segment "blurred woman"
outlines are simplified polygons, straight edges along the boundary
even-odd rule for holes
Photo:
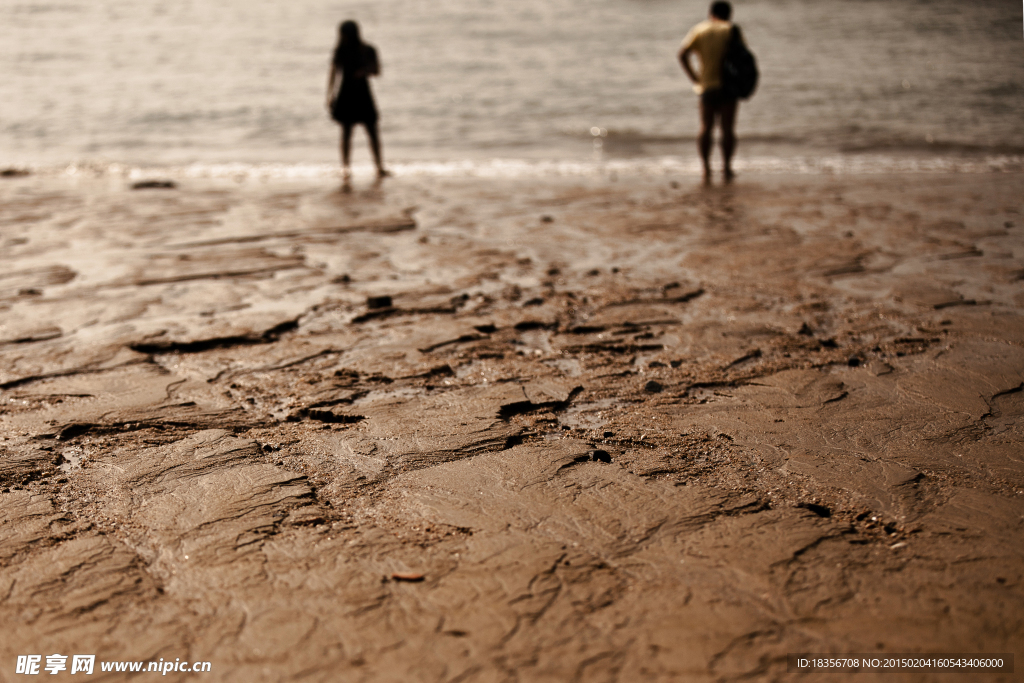
[[[345,181],[351,177],[350,162],[350,148],[353,126],[361,123],[366,129],[379,178],[389,174],[383,166],[377,125],[378,115],[369,84],[369,77],[381,73],[375,48],[361,41],[358,25],[350,20],[342,23],[339,28],[339,40],[334,52],[329,75],[327,98],[332,118],[342,126],[341,137],[341,157]]]

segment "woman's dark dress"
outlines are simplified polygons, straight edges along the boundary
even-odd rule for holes
[[[369,85],[367,74],[376,72],[378,68],[376,51],[372,46],[363,43],[356,54],[344,55],[340,47],[334,54],[334,65],[342,74],[341,86],[331,108],[332,117],[340,124],[349,126],[359,123],[369,126],[376,125],[378,114]]]

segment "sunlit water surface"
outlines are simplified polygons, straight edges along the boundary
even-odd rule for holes
[[[339,20],[354,17],[382,56],[383,75],[374,82],[387,160],[408,172],[493,174],[531,172],[574,172],[612,163],[622,168],[695,172],[696,99],[674,57],[679,42],[689,27],[706,15],[706,0],[438,0],[360,0],[344,3],[320,0],[4,0],[0,8],[0,165],[43,168],[70,164],[172,166],[214,173],[259,168],[265,173],[320,173],[337,164],[337,130],[324,108],[327,65]],[[761,170],[977,170],[1018,167],[1024,151],[1024,46],[1021,5],[1005,0],[737,0],[736,17],[759,60],[763,78],[757,94],[740,108],[741,164]],[[363,138],[357,138],[356,160],[369,161]]]

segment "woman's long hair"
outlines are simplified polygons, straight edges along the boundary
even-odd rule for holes
[[[363,58],[362,41],[357,23],[351,20],[346,20],[339,26],[339,41],[335,51],[334,63],[344,70],[360,68]]]

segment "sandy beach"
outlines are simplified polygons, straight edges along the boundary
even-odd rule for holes
[[[1020,653],[1024,635],[1024,222],[1020,173],[865,175],[745,175],[728,188],[654,174],[499,178],[398,176],[376,186],[360,175],[349,194],[322,179],[174,178],[174,186],[131,189],[138,177],[37,174],[0,178],[0,621],[5,622],[0,680],[12,680],[17,655],[95,654],[98,661],[211,661],[210,674],[168,673],[166,680],[271,681],[786,681],[788,653]],[[961,680],[958,675],[917,672],[899,680]],[[971,680],[1013,680],[1013,674],[975,674]],[[892,680],[893,674],[861,673],[857,681]]]

